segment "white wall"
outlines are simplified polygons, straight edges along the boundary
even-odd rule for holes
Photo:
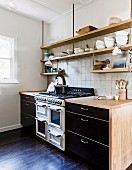
[[[127,91],[127,98],[132,99],[132,73],[118,73],[110,74],[112,73],[102,74],[97,74],[91,73],[91,72],[93,68],[93,57],[81,57],[77,59],[66,60],[68,61],[62,61],[58,63],[58,67],[65,69],[67,75],[64,77],[66,77],[66,81],[69,86],[88,87],[94,88],[97,96],[98,95],[115,94],[117,93],[115,85],[115,80],[120,79],[127,79],[129,83],[128,82]],[[76,30],[85,26],[90,25],[97,26],[98,28],[101,27],[108,25],[108,18],[113,17],[111,16],[116,16],[122,19],[123,20],[129,19],[130,17],[130,0],[110,0],[112,1],[106,0],[97,0],[96,2],[89,5],[81,9],[76,11],[76,20],[75,18],[76,23],[75,26]],[[72,29],[71,14],[66,14],[68,15],[63,16],[49,25],[49,37],[63,36],[64,38],[73,36],[72,35]],[[103,40],[103,36],[99,36],[101,37],[98,37],[82,41],[74,44],[74,47],[78,47],[85,48],[87,43],[90,47],[94,47],[96,40],[99,39]],[[94,59],[103,60],[109,59],[111,63],[111,67],[114,62],[114,58],[116,57],[111,55],[113,54],[104,54],[106,55],[101,55],[94,57]],[[66,50],[71,48],[72,50],[72,45],[66,45],[68,46],[59,47],[52,50],[52,52],[56,55],[63,51],[67,51]],[[53,77],[49,77],[48,82],[54,81],[54,77],[52,76]],[[123,56],[123,57],[129,57],[128,53],[127,51]],[[115,36],[115,34],[113,33],[109,35],[104,35],[107,36]],[[115,56],[118,57],[122,57],[122,56]],[[56,62],[55,64],[54,68],[55,66],[56,68]],[[130,31],[129,28],[128,31]],[[130,60],[129,58],[127,59]]]
[[[92,25],[97,27],[99,28],[108,25],[108,19],[113,16],[119,17],[123,20],[129,19],[130,17],[130,0],[107,0],[97,0],[97,1],[89,5],[75,11],[75,31],[85,26]],[[49,38],[52,37],[61,37],[65,38],[73,36],[72,35],[72,13],[67,13],[69,14],[64,15],[56,20],[50,24],[49,25]]]
[[[40,77],[41,68],[42,70],[40,61],[41,57],[41,52],[40,48],[41,44],[41,31],[42,25],[41,27],[41,22],[28,18],[25,17],[11,12],[0,8],[0,34],[5,35],[14,36],[17,40],[17,50],[18,72],[18,79],[19,83],[17,84],[0,84],[0,131],[17,127],[19,127],[20,123],[20,103],[19,99],[20,97],[18,92],[20,91],[24,91],[29,90],[29,91],[36,90],[45,90],[47,86],[47,79],[41,76]]]

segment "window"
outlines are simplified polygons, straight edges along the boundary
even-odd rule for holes
[[[0,83],[7,83],[14,82],[16,80],[15,75],[15,70],[16,72],[15,65],[15,60],[14,43],[14,38],[10,37],[8,37],[0,35]]]

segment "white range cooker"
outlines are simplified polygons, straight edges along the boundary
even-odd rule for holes
[[[47,141],[60,149],[64,151],[65,149],[65,99],[69,98],[84,97],[90,96],[94,96],[94,89],[92,88],[85,88],[67,87],[67,92],[65,95],[59,94],[55,94],[54,92],[50,93],[51,92],[48,93],[42,92],[35,96],[36,104],[36,135],[41,138]]]

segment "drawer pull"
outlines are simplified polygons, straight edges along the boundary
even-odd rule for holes
[[[81,143],[88,144],[88,141],[83,141],[85,140],[81,139]]]
[[[31,117],[26,116],[26,119],[29,119]]]
[[[81,111],[82,110],[88,111],[88,108],[85,108],[81,107]]]
[[[87,119],[86,120],[82,118],[81,117],[81,121],[86,122],[90,121]]]

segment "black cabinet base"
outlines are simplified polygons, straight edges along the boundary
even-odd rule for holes
[[[80,136],[71,132],[67,131],[66,134],[66,150],[70,151],[78,155],[88,161],[92,163],[91,164],[95,165],[99,168],[97,169],[105,170],[109,170],[109,147],[107,147],[103,145],[96,142],[94,142],[86,138]]]

